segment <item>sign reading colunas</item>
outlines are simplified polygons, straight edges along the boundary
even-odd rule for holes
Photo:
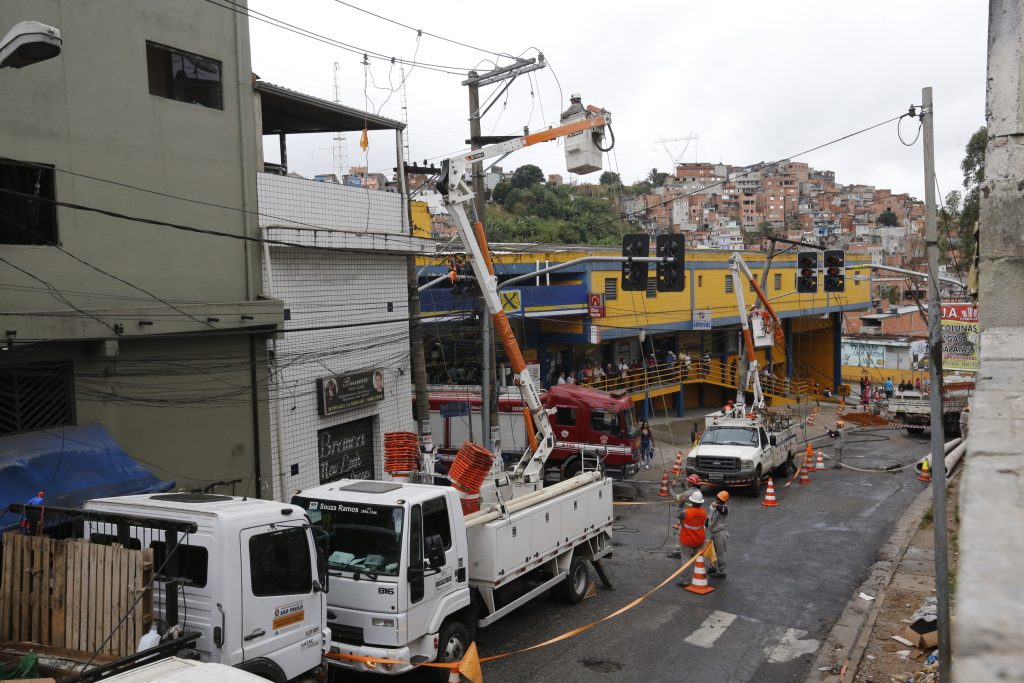
[[[941,306],[942,366],[944,370],[954,370],[972,372],[978,371],[980,366],[979,351],[980,334],[978,319],[978,308],[975,304],[943,302]]]
[[[317,379],[318,412],[322,416],[331,415],[344,410],[384,400],[384,380],[381,370],[369,370],[360,372]]]

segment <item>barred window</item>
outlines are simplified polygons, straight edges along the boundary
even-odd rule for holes
[[[73,366],[70,361],[58,361],[0,365],[0,435],[73,424],[75,420]]]
[[[731,274],[726,274],[725,279],[725,293],[733,293],[734,289],[733,288],[733,278]]]
[[[604,292],[606,301],[615,300],[617,299],[618,283],[617,278],[604,278]]]

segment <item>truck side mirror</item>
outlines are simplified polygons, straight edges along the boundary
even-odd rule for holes
[[[773,434],[769,436],[769,443],[772,447],[777,445],[777,436]]]
[[[327,549],[329,546],[330,535],[326,530],[320,527],[312,527],[314,542],[316,553],[316,563],[318,578],[318,582],[322,591],[326,593],[329,588],[327,558]]]
[[[426,538],[425,556],[430,567],[436,571],[443,567],[446,563],[443,542],[440,535],[434,534]]]

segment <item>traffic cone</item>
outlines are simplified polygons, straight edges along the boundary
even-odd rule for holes
[[[708,577],[705,566],[705,560],[703,554],[696,556],[692,582],[684,590],[703,595],[711,592],[716,589],[709,585]]]
[[[825,470],[826,468],[823,457],[823,454],[821,450],[817,451],[817,456],[815,470]]]
[[[814,453],[812,445],[808,443],[805,456],[805,461],[812,461]]]
[[[667,497],[670,495],[669,490],[669,477],[668,473],[664,473],[661,482],[661,486],[659,491],[657,495],[660,497]]]
[[[769,478],[765,497],[762,503],[763,506],[772,507],[778,506],[774,487],[773,480],[770,476]]]
[[[805,462],[801,469],[800,476],[798,482],[799,485],[807,485],[812,483],[809,474],[810,469],[813,467],[813,462],[809,463],[805,461]]]
[[[448,683],[461,683],[461,676],[458,669],[458,665],[451,667],[448,679]]]
[[[809,426],[814,426],[814,420],[815,416],[814,413],[810,413],[807,418],[806,423]]]
[[[677,481],[681,474],[682,468],[683,454],[680,449],[677,453],[676,459],[673,467],[671,471],[672,479]]]
[[[928,458],[921,461],[921,467],[919,475],[917,478],[917,480],[925,482],[931,482],[932,478],[930,474],[930,462]]]

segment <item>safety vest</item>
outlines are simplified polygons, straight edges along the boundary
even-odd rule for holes
[[[689,547],[699,547],[703,545],[705,541],[705,523],[707,519],[707,514],[702,507],[690,507],[685,510],[684,517],[680,527],[679,540],[680,544]]]

